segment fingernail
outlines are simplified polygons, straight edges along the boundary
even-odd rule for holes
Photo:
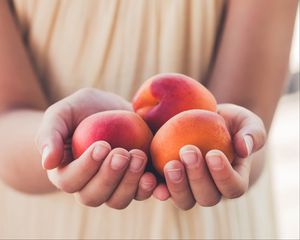
[[[143,182],[142,181],[141,186],[144,190],[150,191],[153,187],[154,186],[153,182]]]
[[[132,172],[139,172],[143,166],[144,160],[142,157],[135,155],[133,155],[131,160],[130,167],[129,167]]]
[[[182,159],[187,166],[190,167],[194,165],[198,162],[197,153],[195,151],[191,150],[186,150],[188,151],[183,151],[181,155],[182,155]]]
[[[130,157],[119,154],[114,154],[112,157],[111,164],[111,168],[115,170],[120,170],[124,168],[128,163],[129,162],[129,158]]]
[[[105,146],[101,144],[97,144],[93,150],[92,157],[95,161],[99,161],[103,160],[103,159],[109,151],[108,147]]]
[[[251,136],[250,135],[245,135],[244,137],[244,141],[247,149],[247,153],[248,157],[252,152],[253,146],[253,141]]]
[[[171,181],[177,183],[175,182],[180,182],[182,178],[182,170],[180,169],[171,169],[167,170],[167,172],[168,176]]]
[[[44,167],[45,162],[49,155],[50,151],[49,146],[48,146],[44,147],[44,148],[42,152],[42,164]]]
[[[210,152],[211,153],[207,154],[207,160],[210,167],[214,170],[221,170],[224,166],[223,162],[220,155],[218,153]]]

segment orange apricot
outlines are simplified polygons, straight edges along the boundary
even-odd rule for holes
[[[152,159],[152,163],[157,171],[163,176],[163,170],[165,165],[168,161],[180,159],[179,152],[182,147],[189,144],[197,146],[201,151],[204,157],[208,151],[215,149],[222,151],[231,163],[233,160],[234,154],[231,141],[231,137],[224,120],[222,116],[214,112],[203,110],[187,110],[176,115],[166,122],[157,132],[153,138],[150,148],[150,151]]]

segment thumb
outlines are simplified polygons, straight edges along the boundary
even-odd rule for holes
[[[237,105],[231,104],[218,104],[218,113],[225,119],[226,123],[230,130],[233,137],[233,140],[235,151],[239,157],[243,158],[247,157],[258,150],[263,147],[266,141],[267,136],[263,121],[255,114],[249,110],[243,107]]]
[[[267,136],[265,128],[263,122],[257,115],[247,110],[240,115],[240,121],[235,124],[239,125],[235,128],[239,130],[234,134],[233,139],[236,153],[243,158],[247,157],[253,153],[257,151],[263,147],[266,141]]]
[[[65,144],[66,140],[69,135],[69,129],[68,122],[60,116],[66,115],[67,117],[68,113],[66,111],[60,108],[55,108],[53,104],[53,107],[50,107],[45,113],[40,127],[38,132],[36,136],[36,144],[38,149],[41,154],[43,168],[49,170],[58,167],[63,160],[64,156],[64,152]]]

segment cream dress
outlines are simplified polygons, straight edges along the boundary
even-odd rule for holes
[[[15,0],[14,4],[17,18],[44,88],[53,102],[68,95],[85,86],[90,86],[114,92],[129,99],[144,80],[155,74],[163,72],[178,72],[186,74],[200,81],[204,81],[213,54],[213,50],[222,12],[224,5],[223,1],[206,0],[124,0],[120,1],[108,0],[103,1],[83,0],[64,1],[46,0]],[[152,198],[142,202],[134,202],[125,210],[113,210],[104,205],[97,208],[90,208],[79,205],[70,194],[60,193],[38,196],[28,195],[16,192],[0,183],[0,238],[123,238],[134,239],[151,238],[164,239],[168,238],[187,239],[274,238],[274,222],[270,189],[269,174],[267,169],[256,184],[245,196],[235,200],[224,200],[215,207],[203,208],[198,206],[189,211],[182,211],[175,208],[171,201],[160,202]]]

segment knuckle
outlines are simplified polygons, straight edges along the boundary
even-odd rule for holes
[[[115,187],[115,181],[117,181],[113,178],[106,177],[104,178],[103,179],[101,184],[104,190],[105,189],[111,189],[114,185]]]
[[[89,196],[83,195],[84,194],[79,194],[78,199],[78,201],[82,204],[86,206],[93,207],[98,207],[104,203],[105,201],[99,199],[95,199]]]
[[[126,173],[124,175],[121,181],[122,181],[122,185],[124,185],[124,188],[128,189],[137,188],[139,187],[139,183],[141,178],[142,172],[142,170],[140,170],[137,172],[132,172],[129,168]]]
[[[205,200],[198,200],[197,202],[200,206],[205,207],[211,207],[217,205],[221,200],[221,196],[217,196],[219,197],[210,198]]]
[[[123,181],[124,188],[127,189],[132,189],[134,185],[135,189],[136,188],[138,187],[139,179],[134,176],[127,176]]]
[[[179,208],[184,211],[187,211],[191,209],[195,206],[195,201],[190,201],[192,202],[188,202],[187,204],[184,204],[181,206]]]
[[[187,190],[185,188],[178,186],[174,186],[171,188],[169,188],[171,193],[174,195],[183,195],[185,194]]]
[[[60,189],[64,191],[65,192],[69,193],[73,193],[77,191],[77,190],[70,182],[63,179],[59,179],[58,181],[57,179],[57,185],[59,188]]]
[[[204,169],[200,168],[196,168],[196,166],[193,170],[193,174],[190,174],[188,175],[189,181],[191,184],[198,184],[207,180],[208,177],[207,174]]]
[[[110,200],[106,202],[106,205],[110,207],[111,208],[115,209],[120,210],[127,208],[130,203],[130,201],[120,201]]]
[[[104,177],[106,178],[101,179],[101,189],[103,190],[102,193],[102,199],[103,197],[104,201],[108,201],[111,196],[112,193],[117,190],[117,186],[121,184],[121,180],[117,179],[114,177],[111,178],[111,179],[108,177]]]
[[[135,200],[140,201],[146,200],[147,199],[151,196],[151,192],[146,192],[140,191],[142,192],[138,192],[135,198]]]
[[[60,190],[61,190],[68,193],[74,193],[79,190],[71,183],[71,182],[66,179],[62,177],[61,176],[57,171],[58,170],[47,171],[48,178],[52,184]]]
[[[232,182],[232,175],[230,174],[225,174],[225,175],[217,177],[216,177],[217,179],[215,180],[219,183],[217,184],[224,185],[229,185],[230,182]]]
[[[235,188],[231,189],[225,194],[224,195],[226,198],[231,199],[237,198],[243,195],[246,191],[244,188]]]
[[[78,168],[78,175],[81,176],[87,176],[85,175],[92,173],[90,172],[96,173],[99,168],[98,167],[97,162],[90,158],[86,156],[80,156],[79,159],[82,160],[83,160]]]

